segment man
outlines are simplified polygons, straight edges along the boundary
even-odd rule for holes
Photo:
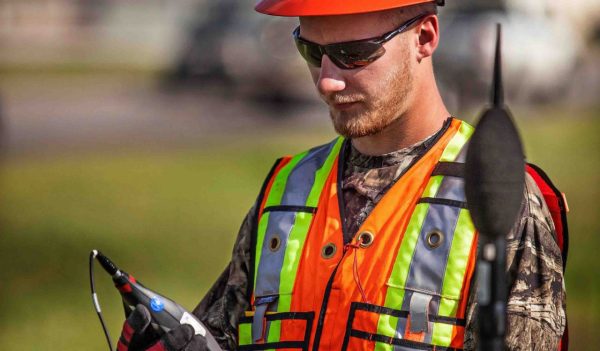
[[[365,1],[361,0],[262,0],[257,6],[258,12],[300,17],[300,25],[293,35],[300,53],[306,60],[319,95],[329,107],[331,120],[340,138],[296,156],[278,159],[266,180],[256,202],[242,224],[229,265],[193,312],[205,323],[224,349],[396,350],[475,349],[477,344],[476,297],[474,270],[477,246],[476,234],[466,206],[462,178],[447,165],[463,162],[472,127],[450,116],[437,90],[431,59],[440,39],[436,2],[424,0]],[[565,301],[561,255],[557,245],[551,216],[534,181],[528,175],[520,216],[508,236],[507,269],[510,287],[506,343],[511,350],[555,350],[565,327]],[[192,335],[189,325],[176,329],[157,341],[150,331],[148,311],[139,306],[126,322],[118,350],[205,350],[202,337]]]

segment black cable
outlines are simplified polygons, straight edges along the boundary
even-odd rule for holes
[[[93,303],[97,313],[109,346],[110,351],[114,351],[110,335],[103,318],[102,313],[95,289],[94,272],[94,260],[98,254],[98,251],[92,250],[90,254],[89,265],[90,284],[92,296]]]

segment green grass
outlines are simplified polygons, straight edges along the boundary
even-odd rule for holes
[[[0,262],[2,268],[0,290],[0,350],[107,350],[90,298],[87,265],[89,251],[93,248],[101,249],[116,262],[149,286],[192,309],[228,261],[238,227],[245,213],[252,203],[265,175],[275,158],[329,140],[324,132],[309,134],[304,131],[269,131],[264,134],[240,139],[233,138],[192,148],[174,148],[162,151],[130,150],[8,159],[2,164]],[[600,245],[599,192],[600,171],[599,152],[600,113],[596,111],[583,112],[584,116],[553,117],[565,114],[563,110],[520,123],[530,160],[545,168],[568,197],[570,206],[571,248],[567,278],[572,349],[579,350],[591,349],[600,343],[600,338],[593,328],[600,323],[598,270],[600,266],[594,255]],[[99,297],[114,340],[118,337],[123,317],[118,294],[105,274],[98,269],[97,280]]]

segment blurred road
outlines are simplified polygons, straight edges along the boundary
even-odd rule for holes
[[[44,76],[21,75],[4,79],[0,82],[0,114],[4,131],[5,144],[9,154],[63,151],[103,147],[118,147],[131,144],[153,146],[198,142],[207,137],[214,137],[222,133],[239,134],[250,133],[266,125],[294,125],[300,122],[304,125],[318,123],[329,124],[326,107],[315,98],[295,105],[287,105],[276,101],[253,100],[228,92],[227,88],[215,86],[191,90],[187,89],[171,90],[161,88],[153,77],[132,75],[91,74],[51,75]]]

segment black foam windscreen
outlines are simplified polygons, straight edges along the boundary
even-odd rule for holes
[[[465,173],[465,189],[468,206],[473,222],[480,233],[493,239],[507,234],[514,224],[518,215],[523,197],[525,177],[525,165],[523,149],[517,130],[508,112],[500,107],[495,107],[486,111],[481,118],[470,141],[466,158]]]

